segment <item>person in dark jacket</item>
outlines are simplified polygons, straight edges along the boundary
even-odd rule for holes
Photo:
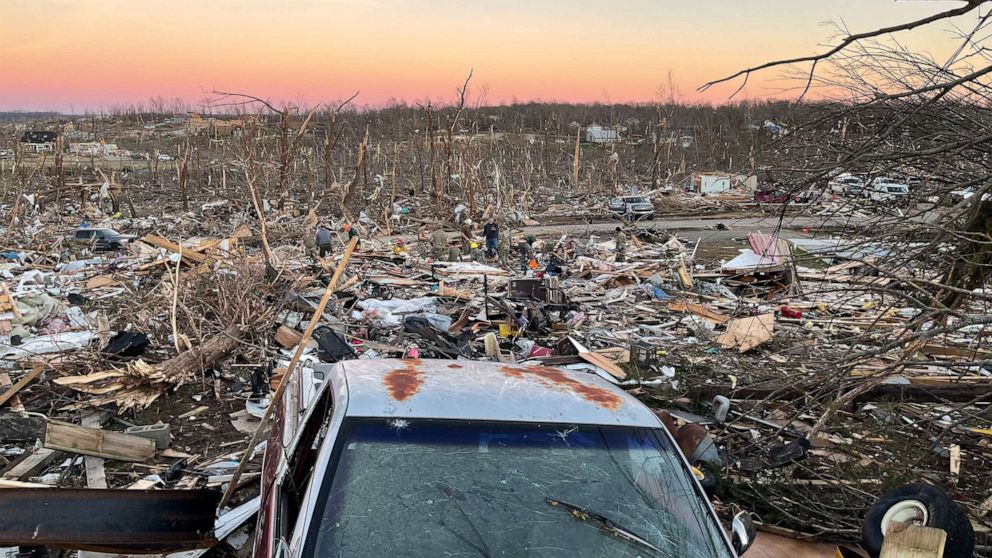
[[[498,249],[499,241],[499,230],[497,225],[493,219],[488,219],[483,229],[483,233],[485,237],[487,256],[491,258],[495,255]]]

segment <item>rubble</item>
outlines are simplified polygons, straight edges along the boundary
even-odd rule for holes
[[[223,488],[226,502],[251,504],[272,401],[289,385],[300,387],[312,362],[389,357],[476,359],[583,370],[622,386],[669,419],[685,454],[719,480],[713,504],[727,516],[730,501],[751,507],[767,529],[789,529],[830,540],[856,539],[861,516],[882,487],[919,477],[952,489],[979,527],[988,529],[990,444],[987,416],[992,370],[972,362],[989,360],[982,328],[930,328],[911,359],[887,346],[890,337],[914,335],[918,310],[886,303],[880,293],[849,291],[850,284],[889,285],[894,280],[861,273],[886,253],[882,247],[849,249],[855,241],[788,241],[780,235],[749,234],[738,257],[723,261],[697,255],[709,242],[693,243],[653,226],[633,225],[623,262],[602,231],[536,232],[530,254],[502,252],[492,259],[473,251],[438,258],[428,243],[415,244],[414,225],[397,225],[393,234],[362,232],[360,249],[338,237],[325,259],[306,247],[308,215],[270,214],[265,249],[261,230],[246,218],[207,227],[182,216],[105,223],[138,236],[118,252],[64,254],[55,246],[17,249],[17,260],[3,264],[0,312],[4,374],[0,376],[0,476],[7,485],[94,486],[99,468],[107,487]],[[825,372],[837,354],[860,353],[857,367]],[[84,417],[96,409],[112,413],[109,422],[84,427]],[[870,381],[872,385],[836,409],[839,393]],[[523,229],[505,233],[507,246],[531,233]]]

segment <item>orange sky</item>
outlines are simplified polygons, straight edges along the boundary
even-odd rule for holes
[[[358,104],[380,105],[391,99],[450,99],[470,68],[475,68],[474,87],[487,87],[489,103],[531,99],[616,102],[653,100],[670,70],[685,100],[723,102],[732,88],[716,88],[701,96],[694,91],[699,84],[750,64],[812,52],[829,39],[832,30],[822,22],[842,21],[856,31],[948,9],[960,3],[867,0],[516,0],[7,0],[0,3],[0,110],[95,110],[118,103],[146,102],[151,96],[180,97],[196,104],[212,89],[244,92],[271,99],[321,103],[360,92]],[[911,45],[934,50],[949,40],[947,22],[913,34]],[[770,96],[779,85],[771,72],[748,86],[748,97]]]

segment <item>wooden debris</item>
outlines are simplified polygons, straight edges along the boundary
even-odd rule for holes
[[[145,461],[154,456],[155,450],[155,442],[148,439],[105,430],[74,425],[57,421],[49,421],[47,426],[44,447],[52,449],[57,449],[80,454],[117,460],[134,462]]]
[[[111,276],[107,275],[101,275],[90,278],[86,281],[86,289],[96,289],[101,287],[112,286],[119,284],[119,282]]]
[[[17,319],[22,319],[23,316],[17,306],[16,301],[11,294],[6,284],[2,281],[0,281],[0,312],[11,311]]]
[[[0,475],[0,478],[12,480],[24,480],[38,474],[54,461],[62,455],[62,451],[46,448],[38,448],[24,454],[18,461],[11,464],[9,468]]]
[[[302,339],[302,333],[296,330],[280,324],[274,336],[274,340],[281,346],[285,348],[294,348]]]
[[[774,315],[770,313],[762,315],[731,320],[727,324],[727,330],[716,339],[717,344],[725,348],[736,348],[743,353],[771,340],[774,326]]]
[[[604,370],[612,376],[618,379],[624,379],[628,376],[625,371],[608,358],[598,353],[590,351],[583,352],[581,350],[578,355],[585,361]]]
[[[675,312],[687,312],[718,324],[722,324],[729,321],[730,317],[710,309],[704,305],[682,301],[674,301],[667,304],[668,309]]]
[[[896,522],[892,522],[885,536],[881,551],[880,558],[943,558],[947,535],[944,530],[935,528]]]
[[[39,363],[35,363],[30,371],[26,374],[14,385],[2,393],[0,393],[0,407],[2,407],[7,401],[11,399],[22,389],[38,376],[44,369],[44,365]]]
[[[183,260],[190,260],[198,264],[201,264],[210,261],[209,257],[195,251],[191,248],[179,247],[181,246],[163,237],[154,234],[150,234],[141,238],[140,240],[152,246],[165,249],[169,251],[178,254],[181,250]]]

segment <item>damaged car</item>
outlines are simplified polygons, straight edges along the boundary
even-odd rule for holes
[[[316,365],[294,376],[277,405],[264,460],[262,494],[254,549],[256,558],[299,556],[677,556],[689,558],[738,556],[754,538],[753,526],[745,513],[735,518],[731,536],[725,533],[683,453],[660,419],[638,400],[594,374],[545,367],[458,360],[370,359]]]

